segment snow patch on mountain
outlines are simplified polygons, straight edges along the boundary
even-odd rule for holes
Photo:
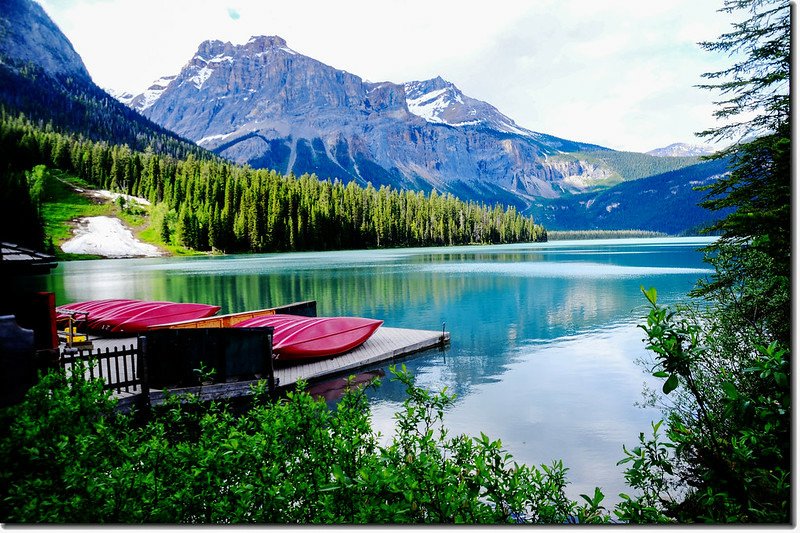
[[[127,101],[121,99],[116,95],[112,93],[113,96],[123,103],[136,110],[141,112],[150,107],[157,101],[170,84],[176,77],[174,74],[167,76],[163,76],[155,81],[142,93],[133,97]]]
[[[196,74],[188,79],[188,82],[194,84],[197,89],[203,89],[201,88],[215,70],[211,68],[206,66],[199,69]]]
[[[104,88],[105,91],[115,99],[125,105],[131,107],[131,102],[135,99],[137,95],[130,92],[125,91],[121,91],[110,88]]]
[[[213,141],[223,139],[231,135],[230,133],[228,134],[216,134],[207,136],[202,138],[197,141],[197,144],[202,146]],[[247,98],[244,99],[247,100]]]
[[[452,102],[446,97],[447,89],[445,88],[429,93],[423,94],[416,98],[411,98],[407,96],[407,104],[410,112],[425,119],[426,121],[436,123],[447,123],[447,121],[438,116],[449,107]]]
[[[453,84],[438,77],[430,80],[408,82],[403,85],[409,110],[413,114],[419,116],[431,123],[447,124],[455,127],[474,126],[483,124],[498,131],[534,138],[540,137],[536,133],[520,127],[511,119],[500,112],[488,103],[466,96]]]

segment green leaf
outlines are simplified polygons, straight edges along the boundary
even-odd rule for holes
[[[674,390],[678,386],[679,382],[677,374],[672,374],[663,385],[662,390],[664,394],[668,394]]]
[[[670,374],[668,372],[664,371],[659,371],[652,374],[654,377],[661,378],[665,378],[669,377]]]
[[[643,286],[640,286],[640,289],[647,299],[651,304],[656,305],[657,297],[657,291],[655,287],[651,287],[651,288],[646,290]]]
[[[732,400],[736,400],[739,396],[739,394],[736,388],[732,383],[728,382],[723,382],[721,386],[728,399]]]

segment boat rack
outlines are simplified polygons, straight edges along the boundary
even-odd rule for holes
[[[60,313],[67,315],[67,326],[64,331],[59,330],[58,333],[59,340],[64,342],[69,353],[74,353],[79,350],[92,350],[93,344],[87,335],[77,332],[77,327],[79,322],[87,320],[88,312],[82,311],[77,311],[67,310]]]

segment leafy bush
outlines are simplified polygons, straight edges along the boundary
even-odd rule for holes
[[[280,400],[269,400],[263,383],[255,389],[253,407],[237,415],[220,402],[202,403],[194,396],[170,397],[165,404],[155,407],[146,422],[135,424],[135,417],[114,412],[114,402],[97,381],[84,381],[78,370],[72,378],[52,372],[30,391],[23,403],[2,413],[8,431],[0,442],[2,522],[91,523],[317,523],[411,523],[606,522],[600,490],[580,505],[564,496],[566,470],[560,462],[538,468],[514,464],[499,442],[486,437],[448,436],[443,424],[444,411],[454,398],[444,393],[432,394],[416,387],[405,369],[392,371],[405,386],[409,395],[397,417],[397,433],[387,447],[380,446],[371,426],[369,406],[363,388],[351,390],[333,410],[303,390],[303,385]]]
[[[657,423],[649,440],[640,435],[640,446],[628,451],[621,463],[632,463],[625,474],[630,487],[640,490],[638,497],[624,496],[617,513],[621,519],[632,522],[648,523],[673,519],[682,522],[744,522],[789,523],[790,487],[791,398],[789,354],[776,340],[765,346],[749,331],[730,331],[729,325],[740,322],[713,309],[702,312],[685,307],[675,309],[658,305],[656,289],[642,290],[651,306],[646,325],[642,326],[647,335],[647,349],[654,353],[653,375],[665,379],[662,391],[673,399],[665,408],[668,442],[660,442]]]

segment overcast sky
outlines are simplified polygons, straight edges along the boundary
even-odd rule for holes
[[[139,93],[161,75],[177,73],[205,39],[217,39],[243,45],[252,35],[280,35],[293,50],[372,81],[404,82],[442,76],[470,96],[489,102],[524,127],[568,139],[598,144],[620,150],[645,151],[675,142],[701,143],[693,133],[716,125],[712,115],[716,94],[693,87],[702,82],[701,73],[719,70],[731,63],[729,58],[702,50],[696,42],[715,39],[730,28],[731,17],[717,12],[723,0],[497,0],[493,1],[407,0],[39,0],[73,44],[96,83],[102,87]]]

